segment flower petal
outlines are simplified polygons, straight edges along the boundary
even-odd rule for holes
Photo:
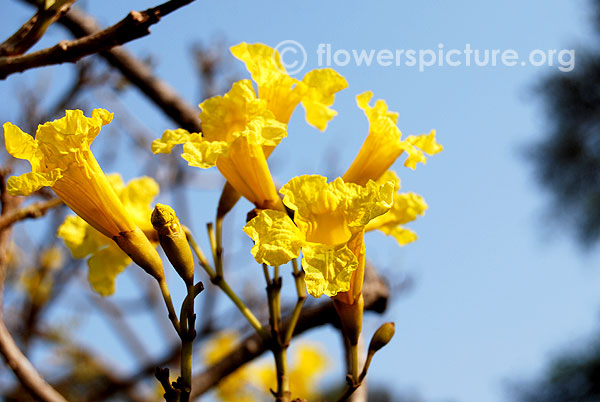
[[[154,154],[163,153],[167,154],[171,152],[174,146],[179,144],[183,144],[189,141],[191,134],[187,130],[181,129],[174,130],[168,130],[164,131],[160,139],[154,140],[152,144],[152,151]]]
[[[416,164],[420,162],[426,164],[426,158],[424,154],[433,155],[443,150],[443,147],[437,143],[435,137],[437,131],[433,130],[428,135],[408,136],[404,142],[407,146],[405,149],[409,155],[404,165],[414,170],[416,168]]]
[[[216,165],[217,158],[227,154],[229,148],[229,144],[223,141],[205,141],[199,136],[185,143],[183,147],[184,151],[181,155],[182,158],[187,161],[189,166],[192,166],[206,169]]]
[[[260,86],[267,85],[282,74],[287,74],[285,68],[283,67],[279,53],[275,50],[268,46],[260,43],[250,44],[243,42],[230,48],[230,50],[233,56],[244,62],[254,81]]]
[[[94,229],[81,218],[74,215],[69,215],[59,227],[57,231],[57,237],[62,238],[74,257],[80,259],[85,257],[95,252],[100,248],[109,243],[109,240]]]
[[[9,154],[16,158],[23,159],[31,161],[36,158],[37,144],[36,140],[30,135],[24,132],[18,127],[9,122],[8,122],[3,125],[4,130],[5,144],[6,149]]]
[[[317,298],[324,294],[331,297],[336,295],[339,292],[349,291],[352,274],[358,267],[358,262],[357,258],[351,250],[344,244],[329,246],[316,243],[308,243],[303,246],[303,256],[302,265],[306,274],[305,279],[308,293],[312,296]]]
[[[102,296],[107,296],[113,294],[115,290],[116,277],[133,261],[120,249],[115,244],[110,243],[108,247],[102,249],[93,254],[88,261],[89,272],[88,273],[88,280],[93,289]]]
[[[23,174],[19,176],[10,176],[7,182],[7,190],[9,194],[16,195],[27,196],[45,186],[53,186],[62,176],[62,170],[57,168],[47,173],[43,173],[31,172]]]
[[[394,190],[394,182],[387,182],[381,185],[371,180],[364,187],[353,183],[344,183],[341,178],[338,178],[332,183],[337,187],[346,192],[347,196],[347,204],[348,226],[353,227],[362,227],[368,224],[372,220],[379,216],[384,214],[389,211],[393,204]]]
[[[338,113],[328,107],[334,103],[335,92],[336,93],[346,88],[348,84],[344,77],[332,69],[321,69],[317,70],[313,70],[307,73],[302,81],[309,88],[302,100],[306,113],[306,119],[308,123],[323,131],[327,128],[327,123]]]
[[[443,150],[443,146],[442,146],[436,142],[436,130],[431,130],[430,134],[426,134],[415,136],[411,136],[407,137],[405,141],[419,148],[424,152],[429,155],[433,155],[438,153]]]
[[[284,265],[291,260],[298,257],[301,248],[304,241],[304,236],[288,216],[286,213],[274,210],[263,210],[243,228],[244,232],[256,242],[250,251],[258,263],[274,266]]]
[[[396,225],[385,225],[380,227],[377,229],[381,231],[385,234],[394,237],[400,246],[402,246],[417,240],[417,235],[412,230]]]
[[[130,180],[125,188],[118,192],[121,200],[125,208],[136,224],[142,231],[147,232],[153,229],[150,219],[152,211],[151,205],[154,199],[159,194],[159,185],[155,180],[146,176]]]
[[[43,151],[46,158],[51,160],[61,154],[76,153],[89,146],[100,131],[102,126],[111,122],[113,114],[103,109],[94,109],[91,118],[86,117],[81,110],[65,110],[65,117],[39,125],[36,134],[36,138],[38,145]]]

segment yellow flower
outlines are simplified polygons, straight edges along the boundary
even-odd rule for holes
[[[357,96],[358,106],[363,109],[370,123],[369,133],[358,154],[343,177],[344,181],[364,185],[370,180],[377,180],[385,173],[404,151],[409,155],[404,164],[414,170],[418,162],[426,163],[426,158],[424,154],[433,155],[439,152],[444,148],[435,141],[435,129],[426,135],[410,136],[403,140],[401,132],[397,126],[398,113],[389,111],[386,103],[382,100],[377,100],[374,107],[370,107],[369,102],[373,95],[370,91]]]
[[[364,228],[371,220],[388,211],[391,207],[393,194],[393,183],[379,185],[371,181],[365,186],[344,182],[340,177],[328,184],[325,177],[315,175],[295,177],[280,190],[284,196],[283,203],[295,213],[293,222],[286,213],[270,210],[263,211],[245,226],[244,231],[256,242],[251,251],[257,262],[272,265],[281,265],[298,256],[302,248],[303,255],[302,264],[306,274],[307,291],[314,297],[319,297],[323,294],[334,296],[340,292],[349,292],[352,300],[361,294],[364,271]]]
[[[255,369],[246,365],[238,369],[220,381],[216,387],[216,395],[219,400],[224,401],[256,402],[260,400],[255,388],[254,391],[251,386],[257,377]],[[238,333],[233,332],[221,332],[214,338],[209,341],[204,348],[204,360],[207,365],[215,364],[236,348],[239,337]]]
[[[24,290],[33,304],[38,306],[44,304],[51,294],[53,286],[53,277],[49,272],[59,269],[63,264],[64,260],[62,252],[59,247],[50,247],[42,252],[39,259],[39,267],[33,267],[25,272],[21,278],[21,284]]]
[[[367,224],[366,231],[380,230],[387,235],[393,236],[401,246],[417,240],[417,235],[412,231],[402,226],[407,223],[416,220],[419,215],[423,215],[428,207],[425,201],[420,195],[413,193],[399,193],[400,185],[400,180],[394,171],[387,171],[376,182],[382,184],[388,182],[394,182],[394,199],[392,208],[386,213],[377,217]]]
[[[57,236],[63,239],[75,258],[85,258],[89,255],[88,264],[89,269],[88,279],[93,289],[104,297],[114,293],[116,277],[132,262],[131,258],[113,242],[94,229],[78,216],[71,215],[67,217],[58,229]],[[119,198],[128,215],[133,221],[146,235],[154,239],[156,235],[150,222],[151,208],[151,203],[159,191],[158,185],[152,178],[144,177],[133,179],[125,186],[120,176],[116,174],[107,177]]]
[[[230,49],[234,56],[244,62],[253,79],[257,83],[259,98],[266,100],[269,110],[273,112],[278,121],[287,124],[297,105],[301,102],[305,109],[307,122],[321,130],[325,130],[327,124],[337,113],[328,107],[333,104],[335,94],[348,86],[346,80],[339,74],[331,69],[321,69],[308,72],[301,81],[291,77],[287,73],[281,62],[281,57],[277,51],[263,44],[248,44],[243,42]]]
[[[241,367],[231,374],[220,381],[216,388],[217,399],[223,401],[234,401],[253,402],[262,400],[273,395],[268,391],[276,387],[275,369],[271,361],[261,361]],[[328,370],[328,359],[326,351],[316,344],[300,341],[292,346],[293,353],[288,370],[291,393],[294,398],[300,397],[311,401],[319,396],[317,386],[320,378]],[[240,336],[234,332],[222,332],[209,341],[204,348],[204,360],[206,364],[215,364],[236,348]]]
[[[135,226],[123,209],[90,150],[91,143],[98,134],[102,126],[108,124],[112,119],[112,114],[103,109],[95,109],[91,118],[86,118],[81,110],[68,110],[64,118],[38,126],[35,139],[23,132],[16,126],[9,122],[4,124],[5,142],[8,153],[17,158],[28,160],[32,167],[32,172],[8,179],[7,190],[14,195],[28,195],[44,186],[51,186],[60,198],[74,211],[98,230],[110,238],[121,232],[133,230]]]
[[[9,122],[4,124],[5,143],[8,153],[17,158],[29,160],[33,171],[17,177],[10,177],[7,183],[7,190],[14,195],[28,195],[44,186],[51,186],[55,193],[79,216],[102,234],[112,239],[135,260],[139,266],[158,279],[165,278],[160,258],[123,206],[97,162],[90,149],[91,143],[99,133],[101,128],[112,120],[112,114],[102,109],[94,109],[91,118],[85,117],[81,110],[67,110],[63,118],[38,126],[35,139]]]
[[[286,125],[276,120],[271,112],[267,109],[265,101],[256,98],[251,82],[246,79],[233,84],[232,89],[224,97],[218,96],[209,99],[200,104],[203,134],[190,133],[182,129],[164,131],[162,138],[153,141],[152,148],[153,153],[170,153],[173,147],[184,143],[182,156],[190,166],[205,168],[216,166],[231,185],[240,193],[259,208],[271,208],[284,209],[272,179],[266,160],[265,149],[272,150],[286,135]]]

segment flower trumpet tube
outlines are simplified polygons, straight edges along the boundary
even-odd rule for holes
[[[406,152],[408,156],[404,165],[414,170],[418,162],[426,163],[425,154],[433,155],[444,149],[435,140],[435,129],[426,135],[410,136],[402,140],[402,134],[397,125],[398,113],[389,111],[386,102],[378,99],[373,107],[369,105],[373,93],[369,91],[357,96],[357,104],[365,113],[369,121],[369,133],[354,161],[343,176],[344,181],[364,185],[370,180],[378,180],[391,166],[402,153]]]
[[[161,259],[147,238],[127,212],[97,162],[90,149],[91,143],[99,133],[101,128],[112,120],[112,113],[102,109],[94,109],[91,118],[86,117],[81,110],[67,110],[63,118],[38,126],[35,138],[25,133],[10,122],[4,124],[5,143],[8,153],[17,158],[29,160],[33,171],[17,176],[10,177],[7,183],[7,190],[14,195],[29,195],[45,186],[50,186],[54,191],[73,211],[101,233],[111,239],[141,267],[148,273],[159,280],[165,280]]]
[[[88,280],[93,290],[104,296],[112,295],[116,288],[116,280],[118,276],[132,261],[112,240],[95,229],[80,217],[75,215],[68,215],[57,231],[57,236],[63,239],[66,245],[70,250],[74,258],[85,258],[89,256],[87,262],[88,268]],[[159,185],[151,177],[144,177],[134,178],[125,184],[119,174],[111,174],[106,177],[119,198],[127,213],[155,246],[156,232],[150,223],[150,218],[152,211],[151,204],[159,192]]]

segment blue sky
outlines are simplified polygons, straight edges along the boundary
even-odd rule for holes
[[[399,249],[390,238],[375,234],[367,239],[367,256],[388,275],[412,276],[416,283],[411,292],[398,298],[384,318],[396,322],[397,334],[392,344],[373,362],[371,377],[404,390],[413,389],[429,401],[493,402],[506,400],[505,381],[533,378],[553,354],[578,342],[597,327],[600,275],[593,267],[598,252],[582,253],[563,227],[546,213],[550,198],[536,183],[527,153],[549,127],[534,89],[540,78],[557,67],[514,66],[428,67],[421,73],[413,66],[358,66],[351,64],[336,69],[349,81],[349,88],[338,95],[334,107],[339,113],[324,134],[304,124],[303,110],[297,110],[290,123],[289,136],[269,160],[279,184],[298,174],[327,173],[330,177],[342,173],[355,155],[368,130],[366,118],[356,106],[354,96],[369,89],[399,114],[399,128],[406,134],[425,133],[434,127],[445,150],[414,171],[395,165],[406,190],[423,194],[431,209],[411,227],[421,236],[416,243]],[[332,49],[439,49],[463,49],[467,43],[474,49],[513,49],[524,56],[533,49],[578,49],[590,36],[589,0],[519,2],[436,1],[380,1],[369,4],[357,1],[253,2],[235,1],[205,2],[199,1],[171,15],[152,28],[152,35],[126,46],[136,54],[156,56],[156,72],[193,104],[198,93],[188,50],[193,42],[222,38],[230,45],[245,41],[276,45],[283,40],[294,40],[306,48],[308,64],[301,74],[319,65],[316,51],[320,43],[331,44]],[[175,127],[138,94],[129,91],[122,101],[158,138],[164,129]],[[116,22],[130,9],[144,9],[156,4],[149,1],[121,1],[81,2],[105,25]],[[12,0],[3,6],[0,29],[4,38],[24,21],[28,10]],[[41,77],[37,74],[14,76],[0,84],[0,93],[6,100],[27,77]],[[230,222],[232,232],[243,222],[244,210],[240,207]],[[54,29],[42,44],[49,45],[63,38],[64,32]],[[194,224],[200,228],[213,215],[195,211]],[[216,196],[193,190],[189,197],[200,197],[208,205]],[[368,318],[366,332],[373,332],[382,317]],[[10,103],[1,113],[8,119],[15,115]],[[242,251],[250,247],[241,237],[234,245]],[[45,70],[60,78],[64,71],[61,67]],[[123,169],[128,179],[137,172]]]

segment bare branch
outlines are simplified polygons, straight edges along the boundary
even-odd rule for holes
[[[207,368],[201,373],[195,376],[192,383],[192,393],[191,398],[196,398],[204,393],[217,384],[220,380],[259,356],[269,349],[269,345],[259,335],[255,334],[243,340],[235,350],[216,363]],[[389,296],[389,290],[387,284],[377,274],[373,268],[367,265],[365,272],[365,283],[363,288],[365,309],[381,313],[385,310]],[[298,321],[294,335],[297,335],[310,329],[327,324],[338,322],[338,317],[332,302],[328,301],[316,306],[304,309]],[[287,319],[283,326],[284,328],[289,324]]]
[[[4,323],[2,317],[2,289],[7,268],[7,249],[10,237],[10,230],[0,230],[0,352],[10,368],[24,387],[32,393],[37,399],[50,402],[65,402],[66,400],[44,380],[32,365],[27,358],[19,349]],[[18,198],[9,196],[6,190],[6,183],[5,179],[8,174],[6,168],[0,171],[0,200],[2,203],[1,218],[11,214],[13,209],[19,203]]]
[[[174,89],[161,79],[155,76],[145,63],[138,60],[122,48],[114,48],[99,53],[111,65],[118,70],[135,86],[141,91],[180,127],[192,132],[201,132],[201,127],[198,110],[185,102]],[[70,11],[61,18],[58,22],[64,26],[76,37],[83,37],[92,34],[100,29],[95,20],[74,6]]]
[[[156,7],[141,12],[131,11],[126,17],[116,24],[99,32],[71,41],[61,41],[56,46],[25,55],[19,56],[0,57],[0,80],[11,74],[24,71],[32,68],[69,62],[75,62],[85,56],[103,51],[150,34],[149,27],[159,21],[161,17],[177,9],[190,3],[195,0],[171,0]]]
[[[41,401],[54,402],[66,402],[66,400],[43,379],[26,357],[20,351],[5,325],[0,318],[0,352],[8,365],[24,387],[34,396]]]
[[[76,0],[58,0],[48,9],[39,8],[37,13],[9,38],[0,45],[0,56],[13,56],[23,54],[35,44],[44,34],[49,26],[64,14]]]
[[[0,216],[0,232],[6,229],[6,228],[19,221],[30,218],[38,218],[44,216],[49,210],[63,204],[59,198],[54,198],[49,200],[37,202],[19,209],[13,209]]]

